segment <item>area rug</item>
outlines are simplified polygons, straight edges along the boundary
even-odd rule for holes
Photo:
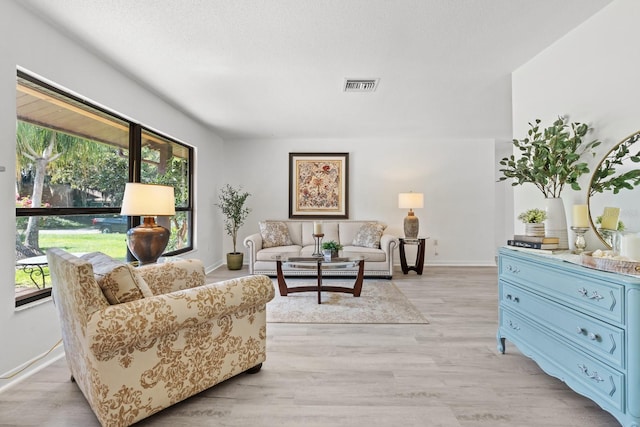
[[[351,294],[330,292],[322,292],[322,304],[317,304],[317,292],[308,292],[294,293],[284,297],[280,296],[277,286],[277,282],[273,280],[276,287],[276,297],[267,304],[267,322],[274,323],[319,323],[342,324],[429,324],[426,319],[409,301],[392,281],[371,281],[365,280],[360,297],[355,297]],[[325,285],[344,286],[352,287],[353,282],[325,280]],[[309,284],[309,278],[305,282],[301,279],[287,279],[287,283],[291,286],[298,286],[302,284]]]

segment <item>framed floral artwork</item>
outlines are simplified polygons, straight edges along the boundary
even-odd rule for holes
[[[348,153],[289,153],[289,218],[318,219],[324,218],[331,219],[348,219]]]

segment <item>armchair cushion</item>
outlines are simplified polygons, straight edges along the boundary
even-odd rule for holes
[[[171,261],[160,264],[152,264],[140,266],[136,270],[146,282],[150,288],[153,295],[159,295],[169,293],[174,291],[193,288],[205,284],[205,270],[202,261],[195,259],[180,259],[182,260]]]
[[[352,245],[361,247],[378,249],[380,247],[380,243],[381,237],[385,228],[386,228],[383,224],[370,222],[362,225],[356,234],[352,242]]]
[[[288,228],[283,222],[275,221],[260,221],[259,224],[260,232],[262,239],[263,248],[282,246],[287,246],[292,244]]]
[[[91,263],[96,280],[107,300],[111,304],[119,304],[153,296],[153,294],[144,279],[135,270],[131,265],[116,260],[103,253],[95,252],[80,257]]]

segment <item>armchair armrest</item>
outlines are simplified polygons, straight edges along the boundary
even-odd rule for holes
[[[182,290],[111,306],[93,313],[86,327],[87,346],[98,360],[106,361],[130,347],[146,347],[162,336],[172,333],[182,328],[192,327],[229,314],[263,306],[274,297],[275,292],[272,280],[266,276],[259,275],[244,277]]]
[[[257,258],[257,252],[262,249],[262,238],[260,233],[255,233],[246,237],[243,242],[244,246],[248,249],[249,261],[249,274],[254,274],[254,265]]]

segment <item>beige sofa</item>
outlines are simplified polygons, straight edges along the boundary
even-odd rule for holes
[[[334,240],[344,246],[340,254],[345,257],[362,255],[365,259],[365,276],[391,278],[393,273],[393,253],[399,242],[397,237],[386,232],[386,225],[377,221],[327,220],[322,221],[323,242]],[[258,223],[260,231],[244,238],[244,244],[248,251],[249,270],[250,274],[276,275],[276,257],[281,256],[311,256],[314,251],[314,221],[296,220],[269,220]],[[309,270],[283,267],[283,273],[288,276],[310,275]],[[355,276],[358,268],[331,270],[328,274],[339,276]]]
[[[102,426],[127,426],[242,372],[257,372],[266,357],[266,303],[274,297],[274,285],[267,276],[250,276],[206,285],[203,264],[196,260],[184,260],[134,268],[127,264],[115,262],[104,254],[94,253],[78,257],[56,248],[46,251],[52,279],[52,291],[61,326],[66,358],[72,375]],[[211,405],[221,404],[213,399]]]

